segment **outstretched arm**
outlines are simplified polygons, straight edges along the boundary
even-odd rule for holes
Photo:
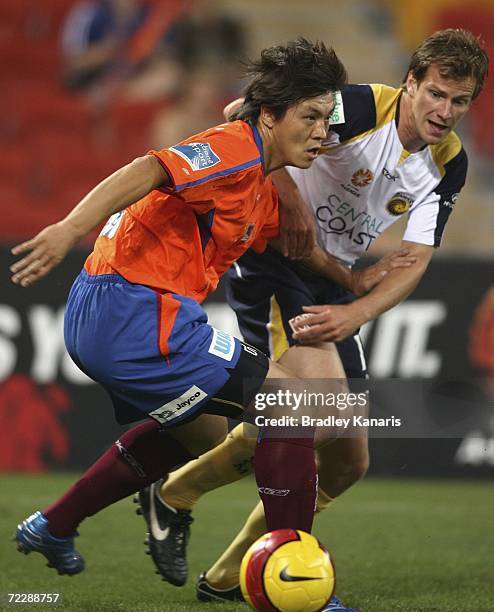
[[[118,170],[100,183],[82,199],[66,217],[57,223],[46,227],[32,239],[16,246],[12,250],[13,255],[28,254],[12,265],[10,269],[13,274],[12,281],[25,287],[42,278],[63,259],[72,246],[111,215],[124,209],[140,199],[159,186],[166,187],[172,185],[169,176],[154,155],[146,155],[135,160]]]
[[[399,268],[407,268],[415,264],[417,259],[406,247],[382,257],[377,263],[358,269],[354,269],[345,265],[316,244],[308,257],[300,258],[300,262],[320,276],[326,278],[347,289],[357,296],[363,296],[384,279],[390,271]],[[277,238],[270,241],[270,245],[281,252],[280,240]]]
[[[398,267],[389,271],[373,289],[366,295],[348,305],[321,305],[304,307],[304,312],[310,314],[310,318],[304,319],[295,324],[296,332],[294,336],[301,344],[308,344],[318,341],[328,341],[335,342],[340,341],[352,333],[366,322],[373,319],[402,301],[412,292],[422,277],[428,266],[434,250],[432,246],[403,241],[402,248],[415,258],[416,262],[408,267]]]

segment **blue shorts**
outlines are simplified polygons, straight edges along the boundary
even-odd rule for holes
[[[207,323],[207,314],[195,300],[174,294],[163,294],[143,285],[131,284],[117,274],[91,276],[83,270],[76,279],[70,291],[65,314],[64,332],[67,349],[75,363],[90,377],[105,387],[113,400],[117,422],[128,423],[148,416],[167,426],[181,423],[202,412],[236,416],[249,403],[264,381],[268,368],[268,360],[264,355],[225,332],[215,329]]]
[[[262,254],[258,254],[251,250],[247,251],[227,273],[227,301],[236,314],[241,332],[245,341],[277,360],[289,346],[296,344],[288,321],[303,312],[302,306],[326,304],[344,304],[352,302],[354,297],[349,291],[332,282],[312,273],[301,265],[286,258],[270,247]],[[367,370],[361,341],[357,333],[335,344],[348,379],[367,378]]]

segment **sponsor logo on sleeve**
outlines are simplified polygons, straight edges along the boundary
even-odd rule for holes
[[[448,208],[453,209],[456,203],[459,193],[455,193],[450,196],[450,198],[442,202],[443,206]]]
[[[208,396],[206,392],[195,385],[184,392],[181,396],[174,399],[155,410],[149,413],[149,415],[161,423],[165,423],[183,414],[196,405]]]
[[[213,150],[210,144],[205,142],[197,142],[184,145],[176,145],[169,148],[169,150],[175,153],[185,160],[194,172],[206,169],[216,165],[221,161],[220,159]]]
[[[334,106],[333,110],[330,116],[330,125],[337,125],[345,123],[345,118],[343,101],[341,92],[339,90],[333,94]]]
[[[397,192],[386,205],[386,208],[391,215],[395,216],[399,216],[409,211],[414,201],[414,197],[411,195],[404,192]]]
[[[213,327],[213,334],[210,346],[208,352],[227,361],[231,361],[234,354],[235,346],[235,341],[233,336],[226,332],[217,329]]]

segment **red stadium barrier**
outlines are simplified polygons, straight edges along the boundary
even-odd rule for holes
[[[494,476],[494,456],[485,449],[494,447],[491,421],[494,399],[492,361],[484,359],[494,340],[491,298],[484,295],[492,283],[492,261],[433,260],[425,277],[410,299],[384,314],[362,333],[371,378],[391,393],[391,405],[382,402],[384,395],[375,397],[371,387],[371,417],[384,410],[393,415],[398,408],[421,422],[427,419],[436,429],[425,431],[426,436],[395,434],[371,438],[372,474]],[[38,459],[31,459],[29,469],[69,468],[78,469],[89,465],[122,430],[113,420],[111,402],[103,389],[85,377],[71,361],[64,348],[62,326],[64,304],[71,284],[82,265],[86,253],[74,252],[48,277],[27,290],[10,283],[8,267],[14,260],[7,248],[0,246],[0,422],[9,433],[8,451],[0,452],[0,470],[27,469],[21,449],[13,458],[11,448],[22,449],[25,440],[31,437]],[[464,439],[454,435],[434,436],[448,415],[454,415],[454,423],[464,427]],[[217,310],[226,309],[219,318],[224,321],[229,313],[220,288],[208,301]],[[472,428],[461,423],[479,406],[487,408],[487,421],[476,417]],[[425,391],[418,401],[406,395],[411,386],[401,386],[402,395],[393,392],[403,383]],[[63,455],[60,441],[66,435],[69,452]],[[40,423],[48,423],[52,433],[40,430]]]

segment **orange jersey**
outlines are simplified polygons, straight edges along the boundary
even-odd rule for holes
[[[237,121],[212,128],[167,149],[151,152],[165,168],[173,183],[173,188],[153,191],[142,199],[110,218],[96,241],[93,251],[86,261],[85,268],[89,274],[118,273],[131,283],[143,284],[156,289],[194,298],[200,302],[216,287],[220,276],[251,246],[260,251],[264,250],[267,239],[278,234],[278,207],[276,191],[270,178],[264,177],[262,145],[257,129],[242,121]]]

